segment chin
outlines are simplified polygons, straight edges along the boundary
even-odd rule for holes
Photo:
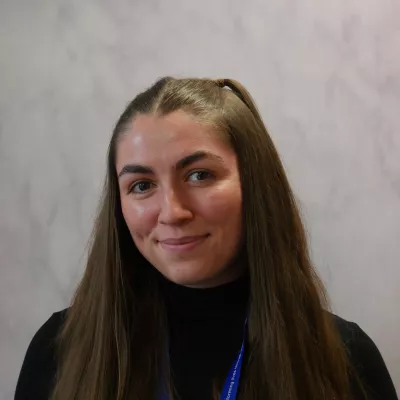
[[[173,267],[169,266],[169,268],[161,269],[162,268],[157,268],[162,275],[168,280],[178,285],[190,287],[207,287],[207,282],[213,279],[214,274],[205,274],[203,268],[187,267],[186,268],[181,266]]]
[[[193,270],[189,271],[175,270],[173,271],[169,271],[165,274],[163,274],[166,278],[176,284],[188,287],[195,288],[209,288],[221,285],[228,282],[233,279],[222,272],[224,271],[217,271],[213,273],[205,274],[202,270],[195,274]]]
[[[191,274],[190,275],[186,274],[173,273],[173,274],[164,275],[166,278],[176,284],[184,286],[196,288],[207,287],[207,281],[209,281],[209,278],[201,276],[195,276]]]

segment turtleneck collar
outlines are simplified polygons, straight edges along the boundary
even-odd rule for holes
[[[250,291],[249,286],[249,277],[247,273],[236,280],[216,287],[199,289],[200,288],[191,288],[176,284],[163,278],[162,281],[162,286],[165,298],[165,302],[168,314],[174,316],[187,319],[219,318],[232,317],[232,315],[238,316],[242,316],[246,314]]]

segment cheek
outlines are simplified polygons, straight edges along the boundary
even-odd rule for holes
[[[240,189],[236,187],[231,187],[215,191],[208,196],[207,195],[206,207],[204,207],[204,212],[208,220],[214,224],[218,224],[223,223],[227,226],[231,227],[236,226],[240,223],[242,216],[242,198]]]
[[[152,207],[147,206],[142,202],[133,202],[128,199],[123,199],[121,203],[122,211],[125,221],[130,231],[132,236],[145,236],[149,234],[152,230],[156,223],[157,219],[157,215],[156,210]]]

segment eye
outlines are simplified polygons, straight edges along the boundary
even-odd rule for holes
[[[147,181],[139,181],[132,185],[129,189],[129,193],[143,194],[151,188],[153,184],[151,182]]]
[[[207,171],[203,170],[199,171],[197,171],[193,172],[188,175],[188,180],[195,181],[203,181],[207,179],[214,177],[214,175]]]

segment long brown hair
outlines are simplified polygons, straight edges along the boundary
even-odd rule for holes
[[[245,223],[245,250],[251,289],[248,323],[248,354],[241,381],[240,399],[303,400],[335,399],[342,400],[351,398],[349,384],[349,365],[343,345],[329,313],[324,288],[317,276],[310,260],[305,232],[295,200],[278,154],[251,96],[241,84],[234,80],[186,79],[163,78],[135,98],[128,106],[116,124],[109,147],[107,176],[89,251],[85,273],[75,295],[59,337],[59,365],[53,400],[156,399],[161,380],[169,382],[165,343],[167,329],[163,304],[154,269],[140,254],[132,240],[122,215],[115,164],[116,150],[119,140],[138,113],[162,116],[177,110],[183,110],[201,122],[210,125],[229,142],[237,154],[243,197],[243,216]]]

